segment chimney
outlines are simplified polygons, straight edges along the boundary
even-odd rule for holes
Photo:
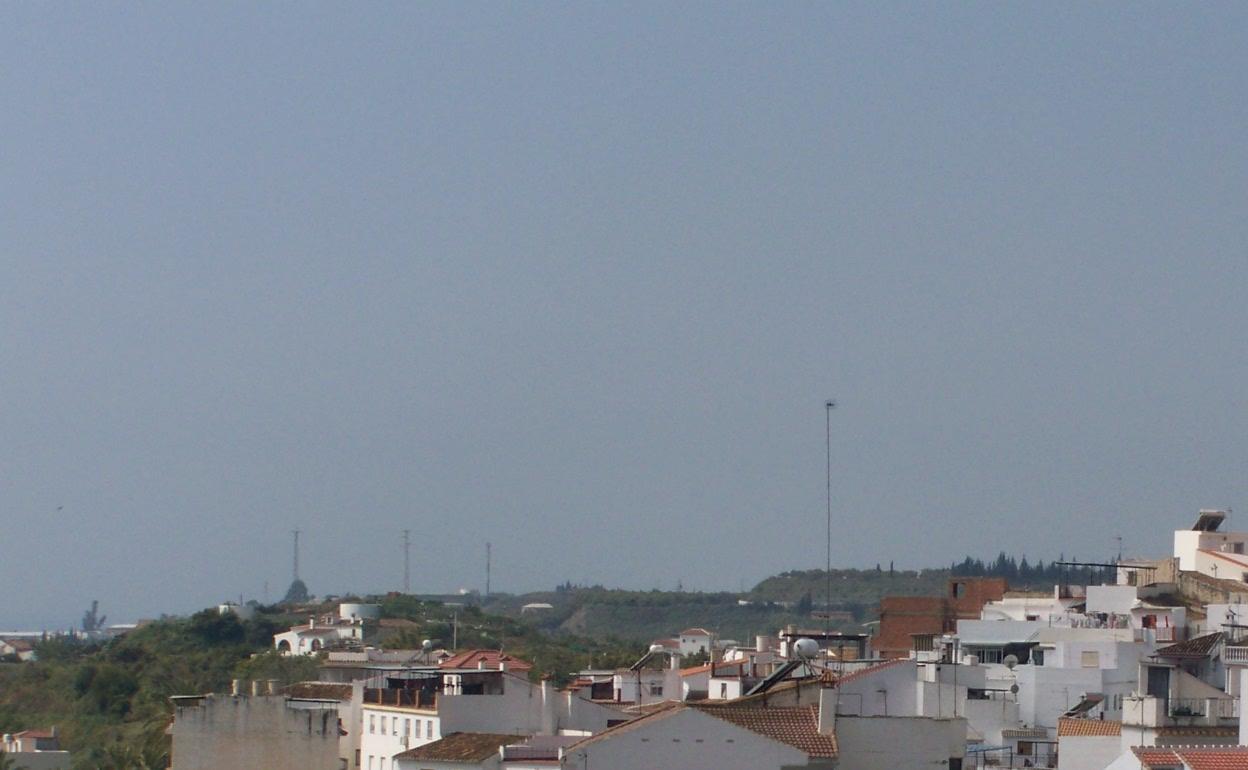
[[[834,734],[836,723],[836,688],[825,685],[820,688],[819,699],[818,722],[818,732],[827,735]]]
[[[507,670],[507,663],[501,655],[498,662],[498,671],[502,672]]]

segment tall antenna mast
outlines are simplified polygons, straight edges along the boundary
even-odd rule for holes
[[[491,550],[491,543],[487,541],[486,546],[486,574],[485,595],[487,598],[490,594],[491,566],[491,559],[492,555]]]
[[[831,414],[836,405],[834,400],[826,400],[825,405],[826,427],[825,433],[826,455],[826,533],[825,596],[825,638],[830,646],[832,578],[831,572],[832,560],[832,515],[831,492]]]
[[[403,589],[405,594],[410,592],[410,529],[402,530],[403,536],[404,558],[404,566]]]
[[[293,579],[297,581],[299,578],[299,537],[301,533],[300,529],[292,530],[293,538]]]

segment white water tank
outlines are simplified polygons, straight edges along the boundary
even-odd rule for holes
[[[339,617],[345,620],[375,620],[379,619],[381,610],[380,605],[367,603],[343,603],[339,605]]]

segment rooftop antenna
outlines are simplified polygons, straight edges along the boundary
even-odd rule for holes
[[[1121,563],[1123,558],[1122,549],[1122,545],[1123,539],[1121,535],[1117,535],[1115,539],[1117,543],[1117,562]]]
[[[299,579],[299,537],[302,532],[298,529],[292,530],[293,538],[293,579],[298,582]]]
[[[487,541],[486,546],[486,572],[485,595],[487,598],[490,594],[491,586],[490,587],[491,573],[491,559],[492,555],[491,550],[491,543]]]
[[[405,594],[410,593],[410,529],[402,530],[403,536],[404,558],[404,566],[403,589]]]

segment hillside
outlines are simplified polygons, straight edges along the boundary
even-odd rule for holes
[[[171,717],[169,696],[226,691],[231,679],[275,679],[287,683],[317,678],[317,660],[309,657],[282,658],[271,651],[273,633],[305,620],[309,612],[332,612],[335,605],[307,605],[290,614],[278,608],[262,608],[253,620],[242,622],[234,614],[220,615],[212,608],[186,618],[164,618],[110,641],[79,641],[66,638],[52,638],[37,644],[38,662],[0,663],[0,733],[57,726],[63,747],[73,752],[73,770],[143,770],[166,767],[168,740],[164,733]],[[502,648],[534,662],[533,677],[549,674],[562,684],[573,672],[589,665],[629,665],[645,651],[641,645],[546,632],[508,618],[490,615],[475,607],[452,608],[402,595],[382,598],[383,618],[404,620],[397,629],[370,628],[365,643],[418,648],[422,639],[431,638],[448,645],[455,634],[461,648],[479,646]]]

